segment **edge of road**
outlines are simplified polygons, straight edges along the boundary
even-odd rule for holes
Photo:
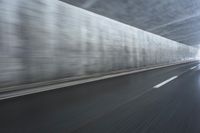
[[[31,94],[47,91],[53,90],[66,87],[73,86],[86,83],[102,80],[120,76],[122,76],[136,73],[148,71],[156,69],[159,69],[172,66],[190,63],[195,63],[199,61],[197,60],[191,60],[189,61],[177,62],[172,64],[155,66],[144,67],[142,68],[132,70],[128,69],[130,70],[117,71],[102,75],[96,75],[98,74],[87,76],[89,77],[81,77],[78,79],[74,79],[69,81],[69,79],[62,79],[47,81],[35,83],[21,85],[8,87],[1,88],[0,95],[0,100],[8,99]]]

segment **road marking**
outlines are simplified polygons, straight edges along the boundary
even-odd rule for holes
[[[193,66],[195,67],[189,68],[192,70],[196,68],[198,66]]]
[[[173,77],[167,80],[166,80],[155,86],[152,88],[159,88],[164,85],[177,78],[179,76],[173,76]]]
[[[185,62],[181,62],[168,65],[156,66],[155,67],[143,68],[136,70],[123,71],[119,71],[115,73],[111,73],[107,75],[94,75],[90,77],[92,78],[86,77],[81,77],[80,80],[71,81],[67,78],[57,80],[53,80],[44,82],[35,83],[22,85],[9,87],[3,88],[0,89],[0,101],[6,99],[22,96],[32,94],[48,91],[66,87],[78,85],[91,82],[107,79],[115,77],[127,75],[136,73],[143,72],[156,69],[170,67],[168,66],[182,65],[184,64],[184,66],[189,64],[185,64],[186,63],[192,62],[193,61],[189,61]],[[154,89],[153,87],[146,92],[144,94]],[[171,70],[178,69],[179,69],[179,67],[177,67],[173,69]],[[193,62],[192,64],[194,64]]]

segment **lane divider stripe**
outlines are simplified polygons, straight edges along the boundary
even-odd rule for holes
[[[178,76],[174,76],[169,79],[164,81],[153,87],[154,88],[159,88],[164,85],[177,78],[178,78]]]
[[[195,67],[189,68],[192,70],[196,68],[198,66],[193,66]]]

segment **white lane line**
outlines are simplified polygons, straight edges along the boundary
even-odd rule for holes
[[[198,66],[193,66],[195,67],[189,68],[192,70],[196,68]]]
[[[179,76],[174,76],[170,78],[171,79],[166,80],[155,86],[152,88],[159,88],[164,85],[177,78]]]

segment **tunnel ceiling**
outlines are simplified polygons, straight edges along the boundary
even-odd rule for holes
[[[176,41],[186,44],[191,45],[195,45],[200,44],[200,0],[61,0],[71,4],[102,15],[122,22],[144,30],[157,34]]]

